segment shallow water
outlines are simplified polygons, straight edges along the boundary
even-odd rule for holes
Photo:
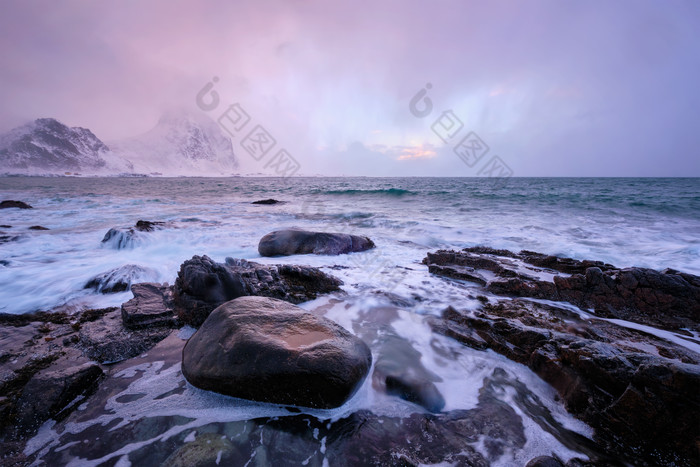
[[[221,262],[228,256],[266,263],[298,263],[320,267],[344,281],[343,291],[301,305],[335,321],[370,344],[376,366],[402,365],[432,380],[445,399],[445,411],[476,409],[484,390],[516,412],[525,435],[525,444],[494,451],[486,437],[469,444],[495,465],[524,465],[530,458],[555,452],[562,458],[586,457],[587,444],[576,433],[591,437],[591,430],[566,413],[552,389],[525,367],[489,351],[477,351],[432,333],[424,318],[439,314],[448,304],[467,311],[478,307],[475,285],[431,276],[421,261],[430,250],[481,245],[601,260],[620,266],[667,267],[700,274],[700,181],[694,179],[512,179],[504,187],[486,179],[412,179],[322,178],[300,179],[122,179],[0,178],[0,199],[19,199],[36,207],[32,210],[0,210],[0,223],[13,226],[0,229],[21,239],[0,245],[0,311],[7,313],[116,306],[132,297],[130,293],[100,294],[83,287],[93,276],[130,263],[145,268],[139,280],[173,283],[181,263],[197,253]],[[386,393],[370,375],[354,398],[336,411],[301,411],[238,400],[201,391],[186,384],[179,367],[179,338],[173,336],[163,350],[152,350],[146,357],[115,366],[117,377],[64,422],[45,425],[27,448],[49,464],[71,462],[75,465],[140,465],[158,463],[196,434],[216,433],[236,443],[242,457],[252,465],[283,455],[260,447],[274,431],[277,421],[308,417],[307,445],[297,451],[311,465],[320,465],[332,455],[333,425],[364,409],[385,417],[407,417],[424,409]],[[281,258],[259,258],[257,240],[272,230],[290,227],[360,234],[373,238],[377,249],[338,257],[306,255]],[[138,233],[127,249],[100,242],[109,228],[133,226],[139,219],[167,222],[162,230]],[[270,197],[287,202],[279,205],[254,205],[250,202]],[[48,227],[48,231],[27,231],[32,224]]]

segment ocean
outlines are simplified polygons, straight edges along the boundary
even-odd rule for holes
[[[0,246],[0,312],[15,313],[57,309],[78,310],[85,307],[117,306],[131,294],[101,295],[82,288],[91,277],[126,264],[138,264],[149,271],[144,280],[172,283],[181,263],[192,256],[206,254],[218,262],[229,256],[263,262],[302,262],[317,266],[343,265],[352,269],[337,272],[363,288],[383,288],[388,284],[398,295],[404,292],[413,269],[425,273],[418,265],[428,250],[484,245],[517,251],[524,249],[576,258],[602,260],[621,267],[634,266],[675,269],[700,275],[700,179],[560,178],[509,178],[505,183],[486,178],[17,178],[0,178],[0,198],[23,200],[36,208],[32,210],[7,209],[0,211],[0,225],[12,225],[2,231],[19,239]],[[341,257],[308,256],[269,260],[258,257],[257,242],[269,231],[289,227],[360,234],[372,237],[378,249]],[[100,242],[109,228],[133,226],[139,219],[169,222],[169,228],[140,236],[132,249],[118,250]],[[254,205],[250,202],[270,197],[286,202],[278,205]],[[49,231],[28,231],[34,224],[46,227]]]
[[[0,209],[3,235],[19,238],[0,244],[0,313],[64,310],[69,312],[119,305],[132,297],[130,291],[104,295],[84,287],[92,277],[127,264],[143,267],[138,280],[173,283],[181,263],[195,255],[207,255],[221,263],[226,257],[241,258],[268,264],[291,263],[317,266],[343,280],[342,294],[323,297],[300,306],[326,316],[366,339],[379,328],[404,340],[420,353],[423,366],[438,376],[437,387],[446,399],[445,410],[474,408],[483,379],[498,366],[528,386],[561,425],[589,437],[592,430],[565,412],[553,389],[526,368],[491,352],[476,351],[432,333],[424,317],[439,314],[448,305],[474,309],[479,305],[469,284],[430,276],[421,261],[429,251],[482,245],[519,251],[524,249],[555,255],[604,261],[621,267],[639,266],[700,274],[700,179],[570,178],[281,178],[0,178],[0,199],[22,200],[33,206],[34,210]],[[101,424],[117,431],[147,413],[161,424],[147,441],[136,436],[116,447],[106,443],[101,448],[70,448],[89,466],[88,459],[117,459],[168,436],[215,424],[287,414],[281,409],[208,394],[191,387],[165,398],[160,396],[183,384],[178,364],[166,371],[144,366],[142,378],[123,394],[146,394],[127,404],[115,397]],[[338,256],[305,255],[262,259],[256,250],[259,239],[271,231],[289,227],[366,235],[377,244],[374,250]],[[555,452],[564,460],[578,453],[542,430],[531,414],[522,414],[529,440],[523,449],[492,460],[493,465],[523,465],[533,456]],[[307,412],[317,417],[336,419],[363,408],[380,414],[404,415],[414,410],[409,403],[377,393],[369,380],[345,407],[322,414]],[[109,228],[133,226],[139,220],[165,222],[165,229],[137,233],[132,246],[122,249],[102,240]],[[58,453],[62,449],[50,427],[43,429],[29,447]],[[375,355],[387,351],[380,338],[367,342]],[[92,425],[71,424],[76,439]],[[369,311],[396,307],[389,319]],[[285,202],[273,205],[250,204],[269,197]],[[184,425],[175,422],[179,416],[191,420]],[[44,231],[28,230],[35,225],[46,227]],[[503,399],[512,402],[512,396],[504,390]]]

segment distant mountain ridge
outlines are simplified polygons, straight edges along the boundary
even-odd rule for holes
[[[2,164],[0,171],[19,172],[29,171],[38,168],[49,171],[59,171],[102,170],[108,165],[105,156],[109,151],[108,147],[88,129],[79,127],[69,127],[54,119],[48,118],[41,118],[12,130],[0,136],[0,160]]]
[[[16,128],[0,136],[0,174],[51,175],[61,175],[65,173],[90,175],[157,174],[176,176],[185,175],[230,175],[238,165],[230,139],[224,135],[218,124],[205,115],[180,111],[166,113],[152,130],[138,136],[106,144],[88,129],[79,127],[68,127],[54,118],[41,118]]]

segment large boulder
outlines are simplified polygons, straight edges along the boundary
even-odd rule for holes
[[[284,256],[298,254],[336,255],[364,251],[375,247],[374,243],[368,237],[337,233],[314,232],[292,229],[273,231],[265,236],[259,241],[258,250],[261,256]]]
[[[174,295],[176,311],[182,323],[198,327],[216,307],[230,300],[243,296],[264,296],[283,300],[293,303],[299,303],[317,298],[321,294],[337,291],[343,282],[313,267],[294,265],[264,265],[240,259],[226,258],[225,264],[215,262],[207,256],[195,256],[181,265],[174,287]]]
[[[182,371],[186,379],[196,387],[240,398],[264,402],[327,409],[340,406],[355,393],[368,373],[372,360],[371,351],[365,343],[334,322],[314,315],[298,307],[283,301],[264,297],[242,297],[226,303],[214,310],[200,328],[189,340],[183,350]]]

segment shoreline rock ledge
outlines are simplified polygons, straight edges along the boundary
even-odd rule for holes
[[[339,407],[354,395],[368,374],[372,361],[371,351],[364,342],[331,320],[317,316],[285,301],[265,297],[247,296],[226,302],[213,311],[199,329],[189,340],[183,349],[182,372],[188,382],[199,388],[239,398],[263,402],[324,409]]]

